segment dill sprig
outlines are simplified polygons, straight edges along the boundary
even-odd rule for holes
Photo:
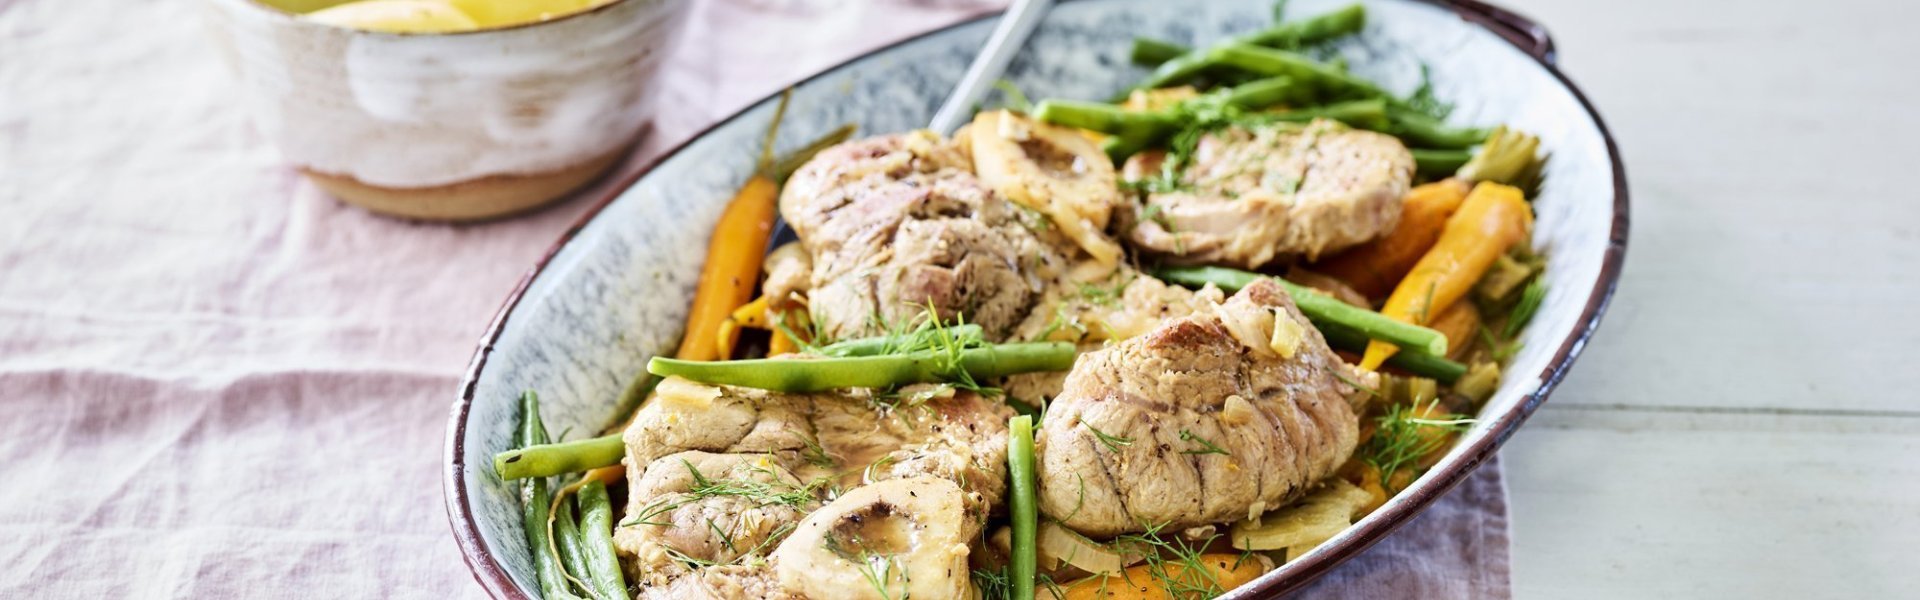
[[[669,546],[664,549],[670,559],[683,563],[692,568],[698,568],[714,566],[718,564],[714,561],[693,557],[682,552],[675,548]]]
[[[821,479],[799,488],[776,480],[770,483],[749,479],[712,479],[683,458],[682,462],[695,484],[685,492],[653,502],[634,515],[622,521],[621,526],[636,524],[671,528],[671,523],[652,520],[658,516],[704,499],[726,496],[745,498],[756,508],[779,505],[799,508],[817,499],[816,492],[823,483]],[[741,553],[736,536],[740,520],[725,528],[709,517],[702,517],[707,527],[735,557],[734,561],[761,559],[775,545],[795,529],[795,523],[784,523],[778,526],[756,545]],[[707,567],[722,564],[716,561],[692,557],[670,546],[665,549],[669,558],[693,568]],[[754,472],[774,476],[774,472],[767,467],[755,465],[748,468]]]
[[[1393,477],[1398,471],[1412,467],[1423,457],[1449,443],[1454,435],[1467,430],[1476,420],[1448,413],[1444,418],[1430,418],[1419,415],[1440,414],[1437,397],[1423,405],[1396,405],[1378,419],[1374,434],[1361,453],[1362,459],[1379,470],[1383,484],[1390,485]],[[1436,429],[1443,434],[1434,435]]]
[[[885,600],[904,600],[908,598],[911,580],[910,576],[898,562],[897,556],[887,553],[876,552],[863,540],[856,537],[851,541],[852,549],[837,536],[830,534],[824,537],[827,549],[843,559],[857,564],[863,578]],[[897,579],[901,584],[899,595],[895,595],[892,584]]]
[[[1514,340],[1503,342],[1495,337],[1492,331],[1483,324],[1478,327],[1478,334],[1481,340],[1487,347],[1490,356],[1496,363],[1504,363],[1523,347],[1523,343],[1518,340]]]
[[[783,540],[797,527],[796,523],[788,522],[779,525],[758,544],[741,555],[750,558],[757,557],[765,557],[771,546]]]
[[[717,525],[710,517],[703,517],[704,520],[708,527],[722,542],[725,547],[731,552],[738,552],[731,530],[731,528],[724,530]],[[739,525],[736,521],[735,526]]]
[[[1509,314],[1507,322],[1503,330],[1503,336],[1510,339],[1515,337],[1534,316],[1542,304],[1547,291],[1547,286],[1542,277],[1536,276],[1523,290],[1518,300]]]
[[[1111,306],[1123,298],[1126,287],[1135,279],[1130,276],[1117,277],[1111,285],[1079,284],[1079,295],[1090,303],[1099,306]]]
[[[831,469],[837,465],[837,461],[829,455],[817,439],[801,436],[804,447],[801,453],[803,459],[814,466],[827,469]]]
[[[1089,423],[1083,421],[1080,423],[1093,433],[1098,441],[1108,449],[1111,453],[1119,453],[1119,448],[1129,446],[1134,442],[1131,438],[1115,436],[1108,434]]]
[[[996,569],[976,569],[971,571],[971,579],[980,598],[992,600],[1010,600],[1012,596],[1012,588],[1008,571],[1008,567],[1004,565]]]
[[[1080,511],[1084,505],[1086,488],[1083,476],[1076,472],[1075,476],[1077,484],[1077,494],[1076,503],[1073,509],[1067,514],[1057,519],[1061,522],[1071,521]]]
[[[871,462],[862,469],[862,480],[867,483],[871,483],[877,481],[874,474],[876,468],[885,469],[887,465],[897,461],[898,457],[892,453],[881,457]]]
[[[1038,233],[1050,230],[1052,226],[1051,219],[1041,212],[1035,209],[1016,203],[1009,203],[1019,214],[1019,223],[1030,231]]]
[[[1193,450],[1184,450],[1180,454],[1194,455],[1217,454],[1230,456],[1229,452],[1210,441],[1202,437],[1192,434],[1189,430],[1182,429],[1179,433],[1179,439],[1201,445],[1203,449]]]
[[[869,316],[869,325],[883,331],[880,336],[848,340],[819,347],[809,352],[831,357],[906,355],[931,355],[934,371],[947,385],[989,397],[1002,396],[1002,390],[980,384],[966,368],[965,359],[968,351],[989,346],[982,327],[966,322],[964,313],[958,314],[951,320],[941,318],[938,310],[929,300],[913,318],[889,322],[874,314]],[[894,390],[882,390],[877,398],[896,408],[901,396]]]
[[[1206,568],[1201,554],[1220,535],[1214,534],[1202,540],[1190,540],[1177,536],[1162,535],[1167,523],[1146,526],[1146,531],[1118,536],[1114,541],[1115,546],[1131,548],[1133,553],[1141,555],[1148,574],[1168,596],[1175,598],[1210,598],[1225,592],[1214,570]],[[1129,584],[1138,585],[1127,571],[1121,571]]]
[[[1452,104],[1440,100],[1435,93],[1429,65],[1422,63],[1420,67],[1420,83],[1406,101],[1407,107],[1436,119],[1444,119],[1449,116],[1453,108]]]
[[[929,299],[922,322],[927,334],[925,338],[940,357],[940,370],[945,374],[949,384],[958,389],[967,390],[989,398],[1003,395],[1000,389],[980,385],[964,366],[964,350],[985,345],[984,339],[979,336],[967,337],[956,332],[967,326],[964,313],[957,313],[952,324],[944,323]]]
[[[683,465],[694,480],[694,485],[684,492],[654,501],[624,520],[621,525],[637,524],[666,527],[672,524],[652,520],[656,517],[701,500],[718,497],[738,497],[746,499],[756,508],[778,505],[783,505],[797,508],[817,499],[815,485],[796,487],[779,481],[773,471],[763,466],[750,466],[749,470],[766,475],[775,480],[771,482],[749,479],[712,479],[683,458]]]
[[[1032,113],[1032,104],[1028,97],[1011,80],[1001,79],[994,83],[993,88],[999,91],[1003,100],[1003,107],[1016,113],[1028,114]]]
[[[1333,367],[1328,370],[1334,377],[1347,385],[1356,389],[1365,391],[1370,396],[1376,398],[1383,397],[1379,390],[1366,386],[1343,373],[1339,367]]]
[[[804,354],[821,355],[827,355],[826,348],[832,344],[826,337],[818,321],[811,319],[803,320],[805,331],[803,335],[792,328],[787,322],[785,311],[769,311],[771,315],[771,323],[774,328],[776,335],[784,335],[793,340],[797,349]]]
[[[1068,315],[1068,305],[1063,303],[1055,306],[1053,316],[1048,325],[1033,339],[1038,340],[1051,340],[1053,334],[1064,329],[1071,329],[1075,334],[1071,341],[1077,341],[1086,337],[1091,330],[1081,322],[1078,315]]]

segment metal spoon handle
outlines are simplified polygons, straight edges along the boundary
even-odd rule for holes
[[[999,79],[1013,58],[1053,4],[1053,0],[1013,0],[1000,19],[985,46],[972,62],[956,87],[931,120],[929,129],[943,135],[951,134],[971,118],[975,108],[995,81]]]

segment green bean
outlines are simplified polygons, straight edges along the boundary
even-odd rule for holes
[[[977,324],[959,324],[919,330],[905,334],[850,339],[830,344],[819,349],[822,356],[841,357],[870,356],[931,348],[936,344],[951,341],[966,344],[974,344],[984,340],[984,329]]]
[[[1143,66],[1156,66],[1190,52],[1192,49],[1170,42],[1137,36],[1133,41],[1130,53],[1130,61]]]
[[[1335,11],[1303,20],[1279,24],[1264,30],[1230,39],[1207,50],[1189,51],[1182,55],[1167,58],[1157,63],[1159,67],[1144,80],[1129,90],[1167,87],[1192,79],[1220,62],[1211,50],[1228,45],[1247,45],[1292,48],[1304,44],[1317,42],[1359,31],[1365,24],[1365,7],[1355,4]],[[1161,42],[1156,48],[1148,51],[1150,56],[1158,56],[1179,47]],[[1135,41],[1135,61],[1139,62],[1140,43]],[[1124,98],[1127,92],[1122,92],[1119,97]]]
[[[586,589],[584,578],[588,574],[586,553],[576,518],[573,502],[564,500],[558,503],[558,513],[551,516],[555,522],[553,534],[560,554],[562,567],[569,578],[582,586],[582,591],[588,592],[589,596],[598,596],[592,589]]]
[[[1294,78],[1282,76],[1261,79],[1235,86],[1225,91],[1224,103],[1246,110],[1257,110],[1280,104],[1289,104],[1296,105],[1310,102],[1313,98],[1313,91],[1310,87],[1301,85]]]
[[[1157,140],[1152,139],[1142,136],[1111,136],[1101,142],[1101,148],[1115,164],[1123,163],[1128,157],[1156,144]]]
[[[1013,590],[1012,598],[1033,598],[1037,567],[1037,501],[1034,436],[1032,429],[1032,417],[1023,415],[1009,418],[1008,463],[1011,482],[1008,502],[1011,524],[1011,559],[1009,567],[1009,582]]]
[[[495,469],[501,478],[509,480],[533,477],[546,477],[589,470],[619,464],[625,453],[624,443],[620,435],[614,434],[601,437],[554,444],[538,444],[498,453],[494,458]]]
[[[1286,289],[1301,312],[1318,326],[1325,322],[1353,328],[1369,338],[1388,342],[1405,349],[1417,349],[1431,355],[1442,356],[1447,352],[1447,341],[1444,335],[1432,329],[1391,319],[1379,313],[1347,304],[1323,293],[1279,278],[1221,267],[1173,267],[1160,269],[1155,275],[1162,279],[1196,287],[1210,283],[1229,292],[1236,291],[1262,277],[1272,278]]]
[[[1388,128],[1387,103],[1382,99],[1370,99],[1303,108],[1277,113],[1273,116],[1281,120],[1303,122],[1318,118],[1326,118],[1339,121],[1353,127],[1377,131]]]
[[[739,386],[785,392],[808,392],[847,388],[881,388],[907,384],[953,381],[965,376],[981,379],[1028,372],[1068,370],[1072,365],[1076,350],[1072,344],[1063,342],[1044,342],[996,345],[955,351],[925,351],[894,355],[819,359],[782,358],[710,362],[688,361],[656,357],[649,362],[649,372],[663,377],[676,376],[703,383]]]
[[[1356,99],[1389,98],[1390,94],[1368,81],[1298,54],[1247,44],[1228,44],[1209,50],[1207,54],[1218,63],[1268,76],[1286,76],[1295,78],[1303,84],[1317,88],[1327,97],[1337,99]]]
[[[578,491],[578,501],[581,507],[580,532],[582,536],[589,582],[604,600],[629,600],[629,597],[612,538],[612,510],[610,501],[604,482],[590,481]]]
[[[1483,142],[1489,136],[1489,130],[1469,127],[1449,127],[1437,119],[1408,109],[1393,107],[1388,109],[1388,117],[1394,122],[1390,133],[1423,147],[1445,149],[1464,149]]]
[[[1187,123],[1178,112],[1158,111],[1127,111],[1111,104],[1064,100],[1046,100],[1037,105],[1035,117],[1044,122],[1102,132],[1112,136],[1102,142],[1103,149],[1117,163],[1137,152],[1162,143]],[[1311,100],[1312,90],[1296,85],[1290,77],[1276,77],[1254,81],[1233,87],[1225,93],[1223,103],[1244,109],[1253,110],[1283,103],[1297,103]]]
[[[1156,89],[1173,86],[1193,79],[1210,69],[1219,65],[1218,59],[1209,52],[1190,52],[1162,63],[1140,83],[1133,87],[1122,91],[1115,96],[1116,101],[1125,99],[1134,90]]]
[[[569,591],[558,557],[552,553],[546,526],[552,495],[546,478],[536,478],[527,484],[523,526],[542,595],[548,600],[576,599]],[[522,447],[544,444],[549,439],[539,414],[538,396],[530,390],[522,395],[522,426],[516,434],[516,445]]]
[[[1426,377],[1450,384],[1460,379],[1467,371],[1466,365],[1442,357],[1414,351],[1401,351],[1388,358],[1385,364],[1419,376]],[[1316,327],[1323,335],[1330,347],[1353,352],[1364,352],[1369,340],[1365,335],[1351,328],[1331,322],[1316,322]]]
[[[1440,178],[1451,176],[1470,160],[1472,154],[1465,150],[1421,149],[1409,149],[1416,163],[1416,169],[1419,174],[1427,177]]]
[[[1340,9],[1305,19],[1282,23],[1261,31],[1236,38],[1232,41],[1276,48],[1293,48],[1339,37],[1357,32],[1364,27],[1366,19],[1365,7],[1360,4],[1352,4]]]
[[[1123,137],[1141,137],[1150,139],[1170,135],[1181,126],[1179,119],[1160,112],[1128,111],[1111,104],[1080,101],[1051,99],[1042,101],[1035,106],[1034,117],[1040,121],[1057,125],[1080,128]]]

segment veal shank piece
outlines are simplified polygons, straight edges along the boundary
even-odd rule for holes
[[[1288,503],[1331,474],[1353,453],[1358,433],[1357,416],[1348,398],[1358,390],[1343,382],[1350,368],[1333,353],[1277,283],[1261,279],[1220,304],[1207,303],[1188,316],[1170,319],[1148,333],[1081,356],[1043,422],[1038,440],[1041,512],[1086,535],[1109,536],[1163,526],[1176,529],[1242,519]]]
[[[1276,123],[1247,128],[1231,127],[1201,137],[1181,178],[1179,189],[1151,194],[1127,236],[1134,245],[1178,263],[1227,265],[1252,269],[1286,256],[1312,259],[1374,239],[1393,229],[1399,218],[1402,197],[1409,188],[1415,164],[1408,150],[1393,136],[1348,128],[1334,121],[1317,120],[1307,125]],[[1136,165],[1133,171],[1158,171]]]
[[[963,149],[931,133],[922,131],[853,141],[824,150],[794,174],[783,189],[779,208],[811,259],[810,315],[831,340],[879,334],[890,325],[909,322],[931,306],[944,320],[961,316],[982,326],[990,339],[1001,340],[1026,314],[1063,258],[1020,223],[1018,210],[979,181]]]
[[[661,383],[658,396],[641,409],[623,436],[629,480],[634,482],[623,521],[614,532],[615,546],[638,567],[635,580],[652,589],[649,598],[797,597],[786,574],[777,579],[762,563],[777,556],[811,514],[846,505],[849,497],[889,499],[897,493],[876,491],[855,497],[854,492],[894,481],[922,481],[902,494],[926,489],[928,479],[944,482],[954,504],[964,507],[967,525],[955,524],[945,507],[926,515],[914,511],[923,505],[895,498],[890,503],[903,519],[918,523],[946,522],[968,537],[1003,498],[1006,478],[1006,424],[1013,411],[1000,401],[949,388],[898,390],[901,397],[885,399],[851,394],[782,394],[743,388],[706,386],[672,378]],[[846,573],[819,573],[820,578],[846,577]]]

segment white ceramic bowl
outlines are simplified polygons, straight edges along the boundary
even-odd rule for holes
[[[211,30],[242,84],[243,97],[260,130],[279,148],[286,160],[336,196],[378,212],[414,218],[464,220],[496,217],[541,205],[583,185],[617,162],[645,124],[652,95],[646,84],[685,21],[690,0],[623,0],[546,21],[467,32],[432,34],[381,33],[325,25],[252,0],[204,0],[211,9]]]
[[[446,497],[454,534],[478,580],[497,598],[532,598],[534,586],[514,488],[498,479],[489,458],[510,445],[521,390],[540,391],[547,425],[554,431],[592,431],[605,422],[623,388],[653,355],[669,351],[678,338],[709,235],[726,201],[749,174],[775,100],[768,99],[712,127],[628,182],[555,247],[509,298],[482,341],[452,412],[447,445]],[[1455,104],[1453,120],[1473,124],[1506,123],[1540,136],[1551,157],[1537,208],[1533,245],[1548,255],[1546,301],[1522,338],[1524,349],[1505,367],[1508,374],[1471,429],[1439,463],[1380,509],[1320,547],[1230,594],[1235,597],[1265,597],[1296,587],[1369,546],[1426,507],[1494,453],[1558,383],[1596,327],[1618,279],[1628,231],[1625,173],[1603,123],[1574,86],[1554,67],[1552,46],[1544,31],[1514,14],[1471,1],[1367,0],[1369,24],[1361,34],[1336,46],[1355,72],[1404,92],[1415,87],[1421,64],[1430,66],[1439,97]],[[1126,63],[1129,40],[1141,35],[1192,43],[1219,39],[1266,23],[1269,0],[1175,3],[1156,0],[1087,0],[1060,3],[1014,62],[1008,77],[1033,97],[1104,98],[1144,74]],[[910,39],[841,65],[797,85],[780,136],[788,149],[846,122],[858,122],[868,134],[922,127],[988,35],[992,22],[981,19]],[[1341,6],[1346,0],[1293,0],[1289,11],[1312,15]]]

